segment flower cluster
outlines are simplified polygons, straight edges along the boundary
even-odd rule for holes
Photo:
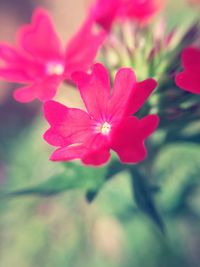
[[[137,82],[134,72],[130,69],[126,68],[121,68],[117,73],[114,82],[113,90],[111,92],[109,75],[106,69],[100,64],[94,65],[91,75],[83,72],[78,72],[73,75],[73,78],[78,87],[87,110],[86,112],[80,109],[68,108],[54,101],[49,101],[44,104],[44,113],[46,118],[52,127],[45,133],[44,137],[47,142],[55,146],[59,146],[59,149],[54,152],[51,158],[52,160],[63,161],[80,158],[84,164],[98,165],[107,162],[110,157],[110,149],[112,149],[118,154],[121,161],[127,163],[132,163],[140,161],[145,158],[146,152],[144,145],[144,140],[158,127],[158,117],[155,115],[149,115],[140,120],[133,116],[143,104],[153,90],[156,86],[156,82],[152,79],[148,79],[142,82]]]
[[[60,39],[55,31],[48,13],[42,9],[38,9],[34,12],[31,24],[25,26],[20,29],[17,35],[17,43],[16,47],[11,46],[0,42],[0,59],[2,64],[0,66],[0,77],[12,82],[15,82],[26,85],[16,90],[14,94],[15,99],[21,102],[28,102],[37,98],[42,101],[51,100],[55,95],[59,85],[63,80],[71,80],[71,74],[75,71],[87,71],[92,64],[97,52],[105,37],[105,33],[101,30],[97,32],[94,31],[94,23],[89,19],[85,21],[81,28],[68,42],[63,49]]]
[[[158,0],[102,0],[97,0],[92,6],[90,11],[92,16],[96,22],[106,29],[109,30],[114,22],[118,20],[128,20],[126,19],[137,21],[137,23],[141,24],[145,24],[160,10],[163,5],[162,1]]]
[[[151,94],[157,86],[157,79],[159,90],[162,86],[162,81],[167,79],[179,88],[194,94],[200,94],[200,50],[192,44],[188,44],[187,34],[181,38],[179,36],[179,41],[184,40],[185,45],[180,49],[175,31],[163,35],[163,23],[158,23],[157,28],[151,37],[149,33],[148,23],[163,8],[163,1],[159,0],[96,0],[91,3],[88,16],[78,31],[63,47],[54,27],[50,17],[44,9],[39,8],[34,12],[31,23],[22,27],[17,34],[17,41],[15,46],[0,42],[0,77],[8,81],[22,84],[22,86],[14,92],[14,98],[21,102],[29,102],[37,98],[44,103],[44,115],[51,127],[44,133],[44,139],[53,146],[57,147],[50,158],[54,161],[65,161],[80,159],[84,164],[97,166],[106,163],[111,157],[111,150],[115,152],[122,163],[136,163],[145,159],[146,155],[145,140],[157,129],[159,122],[158,112],[162,123],[164,111],[159,112],[158,108],[162,103],[170,103],[162,96],[173,95],[161,91],[155,93],[157,104],[156,109],[153,101],[147,101]],[[55,97],[60,85],[64,81],[77,87],[86,109],[68,107],[56,101]],[[177,55],[181,55],[181,64],[174,70],[166,59],[173,54],[172,61],[177,59]],[[109,64],[110,48],[117,54],[119,61],[115,64]],[[106,67],[100,63],[95,63],[96,54],[100,51]],[[113,24],[119,21],[117,35],[113,29]],[[145,43],[148,37],[151,41],[149,47]],[[174,93],[176,100],[180,97],[179,93]],[[169,104],[167,110],[173,111]],[[161,77],[165,71],[166,78]]]

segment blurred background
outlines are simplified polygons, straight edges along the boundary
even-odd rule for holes
[[[179,143],[164,147],[158,156],[154,170],[154,176],[162,191],[156,194],[156,201],[166,223],[167,234],[164,238],[152,223],[137,210],[132,194],[129,175],[125,172],[121,173],[108,182],[101,191],[93,203],[88,204],[82,191],[76,190],[63,193],[54,197],[47,197],[27,196],[5,200],[0,198],[0,267],[98,267],[180,267],[200,267],[200,146],[192,143]],[[0,81],[0,190],[14,190],[37,184],[58,171],[59,165],[48,160],[50,149],[41,137],[47,126],[41,117],[40,105],[36,102],[23,105],[14,101],[11,96],[15,85]],[[48,9],[63,40],[67,39],[77,28],[82,22],[88,0],[60,0],[56,1],[40,0],[0,0],[0,40],[14,42],[16,29],[22,24],[28,22],[35,7],[42,6]],[[197,12],[194,8],[183,0],[169,2],[165,13],[170,27],[192,22]]]

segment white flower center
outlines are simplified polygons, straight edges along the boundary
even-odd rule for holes
[[[108,122],[104,122],[101,126],[100,130],[103,135],[105,135],[109,134],[111,130],[111,126]]]
[[[62,75],[64,72],[64,65],[61,63],[59,63],[51,62],[47,64],[46,70],[48,75]]]

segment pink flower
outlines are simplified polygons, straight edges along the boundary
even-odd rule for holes
[[[55,95],[59,85],[64,79],[71,79],[71,74],[75,71],[86,71],[92,64],[99,47],[104,40],[105,34],[103,31],[96,33],[93,32],[93,28],[94,24],[91,20],[87,20],[81,28],[68,43],[65,49],[62,47],[61,42],[54,29],[51,19],[45,10],[41,9],[38,9],[34,12],[31,24],[25,26],[20,29],[17,40],[17,46],[13,47],[7,44],[0,44],[0,60],[2,61],[0,65],[0,76],[6,80],[23,84],[24,86],[16,90],[14,94],[15,99],[22,102],[28,102],[37,98],[43,101],[52,99]]]
[[[136,21],[143,24],[149,22],[150,19],[162,9],[163,4],[161,0],[121,0],[122,2],[122,6],[120,12],[119,10],[119,15],[123,17],[127,17]]]
[[[200,4],[200,0],[188,0],[188,3],[192,5],[199,5]]]
[[[95,19],[97,23],[107,30],[109,30],[115,20],[128,18],[129,19],[134,20],[141,24],[147,23],[154,15],[160,11],[164,3],[160,0],[96,0],[96,2],[92,7],[90,11],[91,11],[91,15]]]
[[[108,31],[109,31],[113,23],[117,16],[117,14],[120,4],[120,0],[96,0],[96,3],[91,7],[90,11],[91,15],[96,22],[101,26]]]
[[[183,71],[177,74],[176,77],[176,82],[177,86],[185,90],[195,94],[200,94],[200,49],[192,47],[188,47],[183,50],[181,58],[182,60]]]
[[[137,82],[134,72],[128,68],[121,68],[117,73],[114,82],[113,90],[111,90],[109,74],[103,65],[95,64],[91,74],[80,72],[73,74],[73,78],[78,87],[86,108],[86,111],[75,108],[68,108],[57,102],[53,101],[49,101],[44,104],[44,114],[51,127],[44,133],[44,139],[50,144],[59,148],[52,153],[51,160],[56,161],[67,161],[77,159],[81,159],[84,164],[95,165],[100,165],[106,163],[110,157],[110,149],[114,150],[118,155],[121,161],[125,163],[135,163],[145,159],[146,151],[144,144],[145,139],[150,136],[157,127],[159,119],[156,115],[149,115],[140,120],[132,115],[140,109],[157,84],[153,79],[148,79],[142,82]]]

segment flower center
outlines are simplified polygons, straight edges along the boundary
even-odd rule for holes
[[[109,134],[111,130],[111,126],[108,122],[104,122],[101,126],[100,130],[103,135],[105,135]]]
[[[64,71],[64,65],[61,63],[59,63],[51,62],[47,64],[46,70],[48,75],[62,75]]]

